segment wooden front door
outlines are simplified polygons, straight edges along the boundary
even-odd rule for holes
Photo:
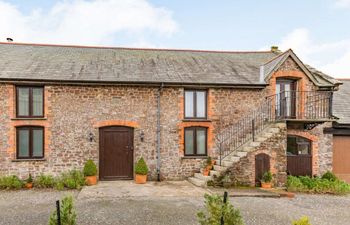
[[[296,136],[288,135],[287,142],[287,170],[288,174],[295,176],[312,176],[312,159],[311,148],[312,144],[311,141],[305,138]]]
[[[276,113],[277,117],[282,118],[295,118],[296,116],[296,82],[293,80],[281,79],[277,79],[276,86]]]
[[[256,185],[260,185],[260,182],[262,178],[264,173],[270,170],[270,158],[267,154],[261,153],[255,156],[255,181]]]
[[[133,128],[116,126],[114,127],[106,127],[100,129],[100,142],[99,173],[100,180],[106,180],[129,179],[133,179]]]

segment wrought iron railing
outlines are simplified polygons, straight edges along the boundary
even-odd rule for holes
[[[309,91],[305,92],[299,91],[286,91],[265,98],[258,106],[258,107],[248,113],[235,123],[226,127],[218,132],[216,136],[216,144],[219,150],[220,158],[220,165],[224,158],[236,151],[246,143],[250,141],[255,141],[255,137],[273,122],[289,119],[315,120],[320,119],[328,119],[332,117],[332,92]]]

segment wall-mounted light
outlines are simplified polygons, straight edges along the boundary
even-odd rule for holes
[[[88,137],[90,141],[91,143],[94,139],[94,136],[92,132],[90,132],[88,136],[90,137]]]
[[[140,135],[140,139],[142,143],[144,140],[144,135],[145,135],[143,131],[141,131]]]

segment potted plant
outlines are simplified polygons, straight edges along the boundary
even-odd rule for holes
[[[272,186],[272,173],[269,171],[268,171],[264,173],[261,181],[261,187],[264,188],[271,188]]]
[[[33,186],[33,179],[31,174],[29,172],[29,175],[27,179],[26,180],[25,186],[27,189],[31,189]]]
[[[93,160],[89,160],[85,163],[83,171],[85,177],[85,181],[87,185],[96,185],[97,183],[97,167]]]
[[[135,183],[138,184],[142,184],[146,183],[147,179],[148,169],[147,165],[142,156],[138,161],[135,166]]]

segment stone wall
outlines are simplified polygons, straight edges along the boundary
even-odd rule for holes
[[[156,179],[156,161],[157,87],[111,86],[85,86],[63,85],[45,85],[45,118],[38,120],[15,119],[15,90],[14,85],[0,84],[0,128],[3,134],[0,139],[0,173],[5,174],[15,174],[25,178],[30,172],[35,176],[41,173],[50,173],[55,175],[74,168],[81,169],[86,160],[93,159],[98,165],[99,153],[99,127],[115,125],[129,126],[134,128],[134,161],[143,155],[150,168],[150,179]],[[208,121],[191,121],[183,120],[183,104],[184,88],[165,88],[161,91],[161,179],[184,179],[199,170],[200,164],[203,159],[184,157],[183,134],[185,127],[196,126],[203,126],[208,128],[208,153],[212,156],[217,156],[215,149],[214,136],[220,125],[220,118],[226,115],[228,119],[226,124],[233,123],[243,115],[254,108],[262,97],[262,90],[232,89],[208,89]],[[45,130],[45,160],[16,160],[15,126],[30,125],[43,126]],[[145,133],[144,142],[140,141],[140,132]],[[93,142],[89,140],[89,133],[93,134]]]
[[[270,170],[274,177],[275,185],[280,186],[285,185],[287,173],[286,175],[287,157],[286,159],[287,132],[286,123],[279,123],[280,132],[274,134],[268,139],[261,143],[261,145],[250,152],[237,163],[234,164],[234,165],[229,171],[231,175],[231,180],[235,182],[239,185],[244,185],[255,186],[255,156],[261,153],[267,154],[270,158]]]

